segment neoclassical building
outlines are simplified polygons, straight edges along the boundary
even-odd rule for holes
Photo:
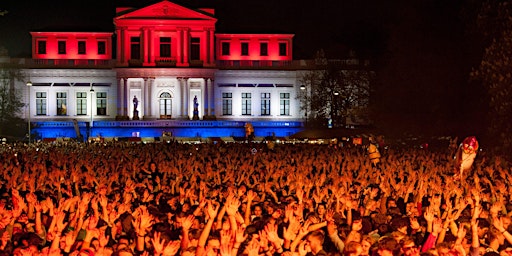
[[[307,68],[306,61],[293,60],[293,34],[236,34],[216,33],[216,19],[214,9],[190,9],[165,0],[142,8],[117,8],[114,19],[115,31],[109,32],[83,31],[32,31],[32,58],[25,62],[27,78],[30,82],[25,88],[24,100],[28,102],[24,115],[44,137],[73,136],[64,130],[72,123],[89,136],[114,136],[119,137],[142,136],[154,136],[170,130],[177,134],[192,134],[186,128],[192,127],[194,136],[232,136],[242,134],[244,123],[251,122],[262,129],[256,129],[257,135],[266,136],[274,132],[283,137],[302,129],[305,114],[300,105],[300,76]]]

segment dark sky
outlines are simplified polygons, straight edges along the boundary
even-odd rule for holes
[[[174,3],[193,8],[215,8],[218,20],[216,28],[217,33],[294,33],[294,59],[311,58],[318,49],[325,49],[327,57],[336,58],[350,49],[355,49],[359,55],[372,58],[378,77],[378,90],[382,109],[391,116],[419,120],[431,123],[462,119],[459,106],[466,101],[475,101],[474,95],[468,95],[468,75],[471,68],[477,64],[481,51],[465,33],[467,20],[462,20],[465,0],[324,0],[313,1],[291,0],[178,0]],[[112,21],[116,6],[126,6],[141,7],[158,1],[136,0],[90,0],[86,1],[66,0],[39,1],[12,0],[0,2],[0,10],[5,9],[10,12],[0,19],[0,44],[7,48],[12,56],[30,56],[30,31],[58,26],[96,27],[100,30],[113,31]]]

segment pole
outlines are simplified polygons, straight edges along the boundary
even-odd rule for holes
[[[27,117],[28,123],[28,142],[30,145],[31,141],[31,115],[30,110],[31,92],[30,87],[31,89],[32,84],[29,80],[26,84],[27,85],[28,93],[28,101],[27,106],[28,104],[28,119]]]
[[[90,119],[89,132],[89,139],[88,137],[89,141],[93,134],[92,135],[93,121],[93,100],[94,90],[91,85],[90,93],[91,99]]]

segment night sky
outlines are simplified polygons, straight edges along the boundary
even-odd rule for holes
[[[217,33],[285,33],[294,34],[294,59],[312,59],[317,50],[324,49],[329,58],[338,58],[353,48],[359,56],[372,59],[378,75],[375,88],[376,98],[372,100],[377,103],[381,112],[378,117],[394,123],[398,120],[421,126],[430,125],[435,127],[450,122],[461,124],[469,119],[481,104],[481,91],[469,82],[469,70],[478,64],[482,51],[477,41],[466,33],[471,11],[464,0],[425,0],[419,1],[343,0],[299,1],[295,0],[178,0],[173,2],[191,8],[215,8],[218,21],[216,29]],[[142,7],[159,1],[110,1],[106,0],[68,1],[57,0],[45,1],[12,0],[0,3],[0,10],[10,11],[4,17],[0,17],[0,44],[7,48],[12,57],[30,57],[30,30],[43,30],[48,27],[77,26],[83,28],[96,28],[100,31],[115,31],[112,22],[116,6]],[[470,114],[463,104],[471,104]]]

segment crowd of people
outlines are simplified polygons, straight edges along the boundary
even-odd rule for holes
[[[1,169],[0,184],[0,255],[78,255],[83,256],[166,255],[220,255],[224,256],[247,255],[407,255],[512,255],[512,182],[511,167],[506,159],[480,152],[471,170],[456,178],[452,152],[448,149],[438,150],[412,147],[406,148],[391,147],[381,150],[381,159],[377,165],[372,164],[365,146],[344,145],[282,144],[225,143],[205,144],[158,143],[140,144],[120,143],[56,143],[9,144],[0,146]]]

